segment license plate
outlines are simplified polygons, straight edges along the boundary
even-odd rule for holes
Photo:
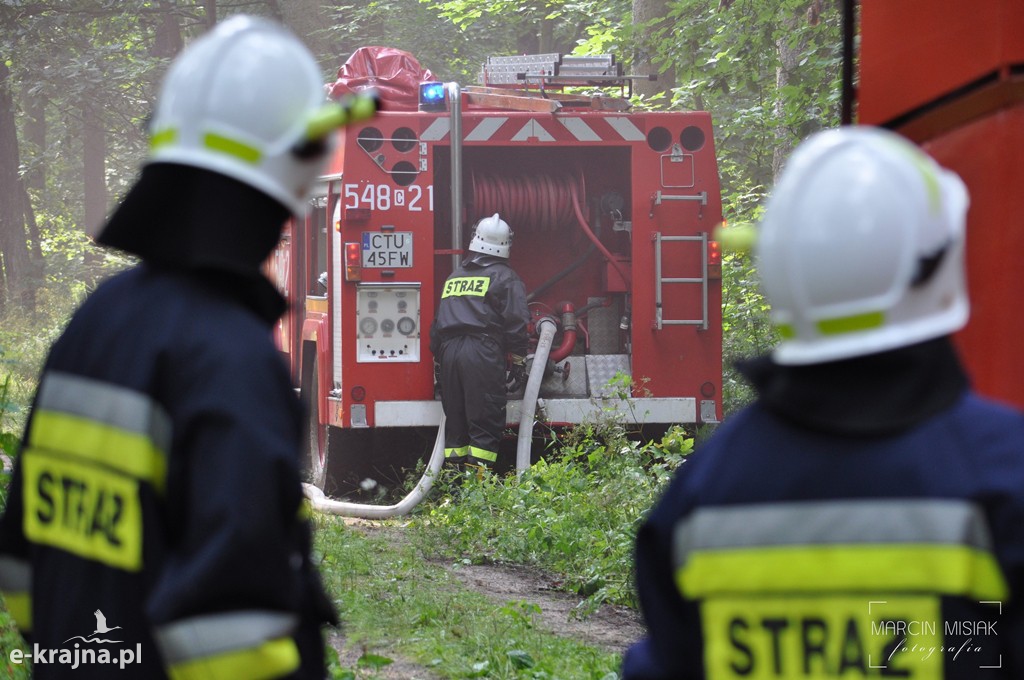
[[[366,268],[396,268],[413,266],[413,232],[362,232],[362,266]]]

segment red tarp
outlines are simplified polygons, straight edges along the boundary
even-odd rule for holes
[[[372,46],[357,49],[339,70],[337,81],[329,87],[330,98],[337,99],[353,92],[372,87],[378,90],[382,110],[417,110],[420,82],[434,80],[433,74],[421,66],[417,59],[407,52],[395,48]]]

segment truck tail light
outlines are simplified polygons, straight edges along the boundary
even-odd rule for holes
[[[357,242],[345,242],[345,281],[361,281],[361,244]]]
[[[719,243],[713,240],[709,240],[708,245],[708,264],[712,265],[721,264],[721,248]]]
[[[722,278],[721,247],[719,241],[708,240],[708,278],[712,280],[719,280]]]

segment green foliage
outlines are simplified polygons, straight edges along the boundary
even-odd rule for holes
[[[18,665],[10,663],[8,655],[10,650],[17,649],[29,651],[14,622],[6,610],[2,596],[0,596],[0,676],[14,680],[26,680],[31,677],[31,664]],[[12,379],[8,375],[0,386],[0,451],[13,460],[17,455],[20,443],[18,437],[7,429],[4,423],[11,405],[8,397]],[[1,515],[6,505],[10,477],[8,473],[0,471],[0,513]]]
[[[10,680],[29,680],[32,676],[30,661],[20,664],[11,663],[9,653],[13,650],[18,649],[25,653],[31,652],[30,647],[26,644],[13,620],[4,607],[2,597],[0,597],[0,677]]]
[[[519,0],[419,0],[427,5],[436,16],[446,19],[469,36],[479,36],[480,31],[487,31],[486,53],[495,55],[536,52],[555,52],[572,53],[581,43],[593,46],[615,44],[613,27],[628,24],[629,2],[599,2],[595,0],[533,0],[526,2]]]
[[[17,406],[8,401],[11,383],[11,376],[6,376],[0,388],[0,453],[6,455],[8,459],[13,462],[19,452],[20,446],[20,438],[13,432],[8,429],[5,423],[9,411]],[[9,481],[9,474],[1,469],[4,467],[0,464],[0,513],[5,508]]]
[[[628,440],[621,428],[585,424],[565,434],[557,451],[518,476],[501,477],[488,471],[443,472],[436,485],[439,489],[414,527],[425,549],[441,550],[445,557],[477,563],[493,561],[532,565],[561,575],[567,589],[582,595],[581,614],[605,602],[635,605],[631,568],[634,534],[647,509],[693,446],[693,439],[680,428],[671,428],[660,441],[643,443]]]
[[[777,343],[778,335],[769,318],[769,304],[761,289],[752,255],[746,252],[726,252],[722,259],[723,281],[723,408],[725,415],[732,413],[751,401],[754,396],[753,389],[734,367],[737,361],[766,353]],[[723,212],[738,223],[757,223],[763,211],[764,188],[744,181],[738,191],[723,197]]]
[[[0,430],[7,433],[21,432],[37,385],[38,376],[50,347],[63,330],[71,315],[90,290],[85,282],[74,277],[74,270],[102,271],[85,264],[83,258],[70,255],[70,249],[59,248],[60,258],[68,258],[65,267],[56,267],[48,273],[40,288],[36,292],[36,310],[34,314],[27,314],[16,307],[10,308],[0,320],[0,364],[7,373],[3,405],[0,415]],[[71,240],[79,238],[69,232],[64,236]],[[111,268],[121,265],[115,260],[111,260]]]
[[[337,6],[332,9],[330,19],[318,33],[326,37],[332,52],[324,58],[336,71],[358,47],[373,45],[393,46],[409,52],[436,77],[445,80],[455,80],[464,84],[476,82],[480,68],[488,54],[514,48],[515,38],[502,28],[500,18],[486,17],[470,30],[446,17],[440,16],[433,6],[418,0],[378,0],[368,3]],[[394,21],[395,16],[403,17],[401,21]]]

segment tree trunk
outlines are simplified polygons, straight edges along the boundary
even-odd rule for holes
[[[30,265],[26,234],[25,207],[27,199],[26,192],[19,170],[20,161],[14,104],[10,83],[10,72],[4,56],[0,54],[0,259],[0,312],[5,311],[7,301],[17,300],[30,309],[34,309],[34,296],[29,285]]]
[[[216,0],[203,0],[203,5],[205,12],[205,18],[208,29],[216,25],[218,20],[217,11],[217,5]]]
[[[35,155],[29,171],[24,174],[25,191],[22,201],[25,221],[28,232],[31,258],[35,267],[42,267],[41,239],[31,200],[26,190],[31,189],[41,194],[45,191],[47,172],[46,154],[47,128],[45,116],[47,99],[41,94],[25,96],[25,106],[27,113],[27,122],[24,129]]]
[[[267,4],[268,10],[272,18],[279,22],[284,23],[284,15],[278,1],[276,0],[267,0]]]
[[[774,113],[776,121],[776,143],[773,150],[772,167],[773,180],[777,178],[793,147],[792,133],[785,125],[785,99],[782,93],[795,77],[799,64],[800,56],[805,46],[800,44],[790,47],[789,36],[799,28],[800,16],[787,16],[783,21],[784,29],[776,40],[779,62],[776,71],[776,91],[774,107]]]
[[[659,68],[654,62],[654,53],[655,43],[647,37],[651,35],[665,19],[668,13],[669,5],[668,0],[633,0],[633,26],[646,26],[638,32],[643,35],[635,43],[632,74],[637,75],[657,74],[657,81],[643,80],[634,81],[633,88],[635,93],[648,97],[671,89],[676,86],[674,69],[670,67]]]
[[[84,134],[83,153],[84,225],[86,231],[91,232],[102,224],[106,215],[108,198],[105,174],[106,144],[106,134],[103,123],[91,103],[85,102],[82,106],[83,134]]]
[[[539,46],[538,53],[542,54],[549,53],[553,53],[557,51],[554,45],[554,20],[545,18],[540,20]]]
[[[45,154],[47,138],[47,126],[45,117],[46,99],[42,94],[24,96],[23,99],[26,110],[26,124],[24,129],[27,139],[35,154],[30,170],[25,175],[26,187],[40,192],[44,190],[46,181],[46,165],[43,161]]]
[[[177,55],[183,47],[183,41],[179,19],[175,12],[174,2],[169,0],[162,0],[158,5],[161,11],[155,33],[151,54],[156,57],[170,59]]]

